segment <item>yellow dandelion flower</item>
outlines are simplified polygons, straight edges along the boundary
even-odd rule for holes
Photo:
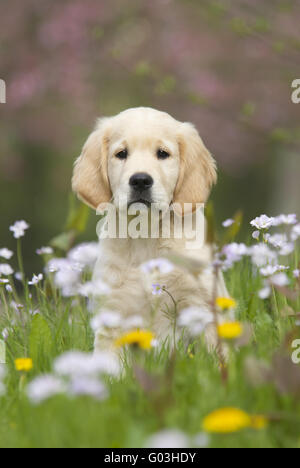
[[[268,420],[265,416],[261,415],[253,415],[251,419],[251,426],[253,429],[260,430],[265,429],[268,425]]]
[[[15,367],[17,371],[22,372],[29,372],[33,367],[33,362],[31,358],[19,358],[15,360]]]
[[[130,332],[123,335],[115,341],[116,346],[121,347],[128,345],[133,346],[137,346],[141,348],[146,350],[150,349],[153,345],[154,338],[155,338],[152,332],[144,330],[135,330]]]
[[[222,310],[226,310],[231,309],[236,307],[236,302],[233,298],[225,297],[218,297],[216,300],[216,305]]]
[[[241,336],[243,332],[243,325],[239,322],[229,322],[221,324],[217,327],[218,334],[221,338],[231,340],[231,339],[235,339]]]
[[[236,432],[242,430],[251,426],[251,416],[245,412],[239,409],[235,408],[224,408],[215,411],[210,414],[204,419],[203,423],[203,427],[204,431],[214,433],[229,433]]]

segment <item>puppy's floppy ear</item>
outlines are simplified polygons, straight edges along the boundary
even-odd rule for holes
[[[82,153],[75,163],[72,182],[72,188],[79,198],[91,207],[95,209],[102,203],[108,203],[111,199],[112,195],[108,178],[107,163],[108,165],[108,149],[110,125],[110,118],[103,118],[98,121],[96,127],[87,140],[83,148]]]
[[[205,203],[207,200],[213,185],[217,179],[216,165],[215,161],[205,146],[196,129],[191,123],[183,123],[180,127],[179,136],[180,160],[180,173],[174,195],[173,202],[181,204],[182,206],[186,203],[193,204],[193,212],[197,203]]]

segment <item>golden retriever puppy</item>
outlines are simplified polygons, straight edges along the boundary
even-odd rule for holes
[[[226,296],[227,292],[222,276],[218,277],[216,286],[212,269],[206,268],[197,276],[177,266],[172,267],[160,260],[173,254],[193,258],[209,266],[213,250],[204,241],[190,247],[191,236],[188,229],[181,235],[174,235],[174,230],[168,235],[163,235],[161,224],[174,205],[180,213],[180,207],[188,206],[187,213],[192,214],[192,224],[198,206],[205,203],[216,180],[216,163],[192,124],[179,122],[166,113],[149,108],[133,108],[125,111],[116,116],[100,119],[84,146],[82,153],[75,163],[73,179],[73,189],[82,200],[95,210],[101,207],[102,211],[110,204],[116,208],[116,213],[125,212],[127,221],[136,219],[130,212],[133,205],[143,206],[149,214],[151,206],[156,208],[147,219],[159,218],[159,228],[154,237],[147,226],[148,236],[125,235],[108,236],[99,241],[99,259],[94,272],[95,286],[98,278],[104,280],[112,289],[105,306],[120,313],[126,323],[135,323],[135,317],[144,318],[144,326],[152,328],[158,339],[164,339],[172,334],[172,327],[168,311],[173,310],[175,301],[177,314],[188,307],[194,306],[209,310],[215,287],[218,295]],[[95,349],[110,347],[117,332],[108,331],[101,326],[96,334]],[[208,325],[206,334],[211,342],[214,327]],[[169,223],[174,223],[175,216],[183,217],[184,211],[177,215],[172,212]]]

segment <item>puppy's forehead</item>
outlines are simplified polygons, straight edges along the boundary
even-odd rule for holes
[[[143,108],[126,110],[112,119],[111,139],[115,141],[121,139],[131,140],[134,143],[143,142],[147,143],[159,139],[163,139],[174,140],[180,123],[167,114],[153,109]]]

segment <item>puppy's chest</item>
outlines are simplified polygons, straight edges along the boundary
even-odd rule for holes
[[[106,281],[112,288],[120,287],[129,282],[142,282],[142,274],[140,266],[151,259],[166,256],[172,247],[167,243],[162,243],[157,239],[146,240],[142,239],[131,240],[130,242],[118,239],[114,242],[103,243],[95,271],[95,277],[100,277]]]

